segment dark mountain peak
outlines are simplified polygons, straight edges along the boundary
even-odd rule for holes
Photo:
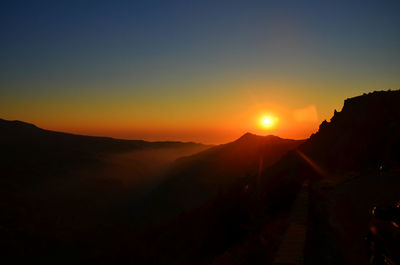
[[[269,167],[278,161],[289,152],[295,149],[305,141],[301,140],[290,140],[271,135],[267,136],[256,135],[248,132],[235,141],[229,143],[216,146],[199,153],[179,159],[172,165],[167,174],[166,181],[155,190],[153,195],[151,196],[152,200],[159,200],[159,207],[168,211],[174,215],[184,210],[198,207],[221,192],[226,192],[235,186],[242,188],[244,183],[254,178],[263,170]]]
[[[21,128],[39,129],[38,127],[33,124],[25,122],[24,122],[17,120],[5,120],[0,118],[0,128],[4,129],[7,128],[15,127],[16,128]]]
[[[236,141],[241,141],[253,139],[260,138],[261,136],[255,134],[249,133],[251,132],[246,132],[246,133],[237,139]]]
[[[351,98],[345,100],[342,110],[339,112],[335,110],[333,116],[329,122],[325,120],[321,123],[318,133],[323,133],[324,130],[328,128],[336,128],[341,127],[345,128],[359,126],[365,127],[366,129],[378,124],[384,125],[391,122],[399,123],[400,113],[398,106],[400,102],[400,90],[393,91],[389,90],[387,91],[376,91]]]
[[[240,137],[240,138],[249,137],[258,136],[254,134],[249,132],[246,132],[245,134]]]
[[[341,111],[334,111],[334,115],[329,122],[325,120],[321,124],[317,133],[312,135],[310,138],[301,148],[311,156],[327,166],[337,170],[346,169],[360,169],[373,168],[377,167],[381,164],[399,164],[400,161],[398,153],[400,146],[399,136],[400,130],[400,90],[390,91],[377,91],[344,100],[344,105]]]
[[[210,147],[199,143],[166,141],[158,142],[150,142],[142,140],[128,140],[105,137],[81,135],[54,131],[40,128],[32,124],[16,120],[14,121],[5,120],[0,118],[0,144],[7,144],[8,146],[17,145],[23,145],[42,150],[58,150],[67,153],[73,150],[77,150],[84,151],[91,154],[98,153],[116,153],[126,151],[142,149],[190,147],[200,151],[207,149]]]
[[[277,136],[271,135],[264,136],[253,134],[249,132],[247,132],[235,141],[232,143],[239,142],[245,142],[264,141],[270,141],[283,140],[283,139]]]
[[[400,90],[390,90],[384,91],[376,91],[368,93],[365,93],[362,95],[346,99],[344,102],[344,108],[348,105],[364,104],[367,102],[372,102],[376,101],[385,100],[389,97],[399,97],[400,95]]]

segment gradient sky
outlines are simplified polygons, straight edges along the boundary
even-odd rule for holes
[[[0,1],[0,118],[27,121],[44,128],[91,135],[102,135],[133,139],[199,141],[207,143],[220,143],[233,140],[247,131],[259,134],[273,134],[289,138],[306,138],[317,129],[320,122],[331,117],[335,108],[340,110],[345,98],[376,90],[400,89],[400,1],[233,1],[6,1]],[[265,114],[275,115],[279,120],[274,130],[261,130],[258,120]]]

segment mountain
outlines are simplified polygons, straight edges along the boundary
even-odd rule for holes
[[[300,149],[311,158],[328,169],[333,171],[366,170],[377,169],[381,166],[386,167],[399,167],[400,155],[400,110],[399,106],[400,102],[400,90],[395,91],[383,91],[375,92],[352,98],[345,100],[343,108],[340,112],[334,111],[334,115],[330,122],[324,121],[320,126],[318,132],[312,135]]]
[[[81,253],[79,248],[71,247],[69,242],[88,242],[92,244],[94,239],[110,227],[115,230],[116,224],[127,220],[121,220],[120,215],[126,217],[120,210],[121,206],[131,201],[161,181],[164,173],[175,159],[205,150],[210,146],[193,143],[169,142],[149,142],[138,140],[124,140],[102,137],[84,136],[45,130],[21,121],[0,120],[0,245],[11,259],[33,260],[37,263],[52,263],[59,259],[58,253],[63,252]],[[77,263],[76,261],[65,258],[64,263]]]
[[[185,210],[196,208],[213,198],[219,193],[225,193],[238,183],[242,184],[249,181],[249,177],[257,179],[262,171],[278,161],[284,155],[289,151],[295,149],[304,141],[300,140],[283,139],[276,136],[259,136],[249,133],[247,133],[233,142],[213,147],[202,152],[186,157],[181,158],[174,162],[167,173],[164,181],[149,196],[147,203],[151,215],[155,215],[158,222],[162,221],[162,217],[167,216],[172,217]]]
[[[266,163],[259,174],[258,169],[260,153],[254,152],[257,141],[265,138],[247,134],[229,145],[215,147],[188,158],[178,160],[171,175],[161,187],[165,208],[178,207],[187,209],[173,221],[144,236],[137,248],[140,253],[135,255],[140,263],[156,264],[271,264],[287,227],[292,203],[304,181],[309,181],[309,216],[304,256],[306,264],[366,264],[366,259],[364,238],[368,230],[371,207],[377,203],[392,203],[399,200],[398,192],[400,188],[399,167],[399,119],[400,91],[376,92],[345,100],[343,108],[340,112],[335,111],[330,122],[324,121],[317,132],[304,142],[282,154],[270,164]],[[217,160],[218,149],[230,154],[243,149],[242,156],[229,156],[225,159]],[[228,171],[222,166],[218,174],[213,173],[218,167],[216,161],[223,161],[235,170]],[[202,204],[196,198],[205,198],[204,193],[213,198]],[[248,171],[240,171],[243,162],[248,161]],[[207,171],[208,165],[212,165],[213,171]],[[197,207],[188,209],[197,203]]]
[[[88,201],[109,193],[115,189],[120,190],[122,194],[127,193],[135,194],[143,192],[162,180],[164,173],[175,159],[208,149],[210,146],[194,143],[170,142],[148,142],[140,140],[123,140],[104,137],[96,137],[71,134],[46,130],[39,128],[32,124],[19,121],[9,121],[0,119],[0,169],[1,173],[0,180],[2,184],[1,189],[5,195],[12,193],[36,196],[65,196],[66,200],[76,197],[84,198]]]
[[[247,259],[258,261],[254,264],[269,264],[287,223],[287,215],[303,180],[299,178],[285,178],[291,174],[296,174],[296,170],[310,167],[303,161],[289,159],[304,141],[283,139],[276,136],[259,136],[247,133],[234,142],[214,147],[194,155],[177,160],[171,168],[165,181],[150,194],[146,202],[141,202],[142,207],[150,210],[150,216],[144,216],[142,220],[152,220],[152,226],[134,242],[130,242],[135,250],[130,252],[138,264],[215,264],[235,264],[237,257],[241,258],[239,264],[247,264]],[[271,177],[264,174],[278,164],[283,176],[273,169]],[[284,165],[283,170],[280,165]]]
[[[345,100],[341,112],[335,111],[330,122],[324,121],[317,132],[310,137],[298,150],[299,157],[308,163],[313,170],[314,174],[310,184],[310,194],[311,198],[308,240],[306,244],[305,257],[306,264],[367,264],[367,257],[364,239],[368,231],[372,217],[370,213],[373,206],[392,204],[400,200],[399,194],[400,186],[400,94],[400,90],[392,91],[388,90],[370,93]]]
[[[140,140],[123,140],[111,138],[87,136],[71,134],[46,130],[39,128],[32,124],[19,121],[9,121],[0,119],[0,159],[1,157],[0,169],[4,172],[3,177],[12,180],[37,182],[49,178],[54,178],[57,176],[79,170],[104,167],[106,165],[123,163],[125,158],[125,164],[137,165],[137,172],[130,172],[133,179],[136,173],[148,170],[139,164],[146,162],[140,156],[145,155],[150,156],[145,152],[154,151],[155,157],[152,166],[147,169],[153,169],[158,167],[159,162],[165,163],[167,161],[158,161],[161,156],[172,156],[168,163],[180,156],[189,155],[207,149],[209,146],[193,143],[169,142],[148,142]],[[160,156],[159,152],[166,152]],[[170,151],[175,149],[175,153]],[[136,171],[131,166],[131,170]],[[122,157],[123,159],[116,159]]]
[[[287,140],[274,136],[258,136],[247,133],[235,142],[213,147],[193,143],[132,141],[107,138],[76,135],[45,130],[24,122],[0,120],[1,172],[1,206],[3,213],[0,219],[2,240],[0,242],[7,250],[9,256],[15,258],[20,251],[24,250],[26,254],[18,257],[24,260],[29,259],[49,263],[59,259],[59,253],[68,253],[82,261],[92,256],[88,263],[108,260],[114,264],[117,256],[126,259],[140,255],[131,248],[139,249],[151,241],[145,235],[152,233],[152,229],[144,233],[140,232],[141,226],[137,226],[139,213],[130,211],[126,205],[136,204],[139,182],[132,180],[157,173],[157,179],[153,183],[162,182],[151,194],[148,206],[161,219],[165,216],[172,217],[184,210],[190,211],[199,207],[208,201],[212,204],[214,200],[250,178],[257,175],[261,170],[279,160],[283,154],[299,145],[302,141]],[[109,244],[115,244],[124,250],[118,254]],[[187,200],[184,204],[173,204],[185,195]],[[105,248],[101,255],[96,250]],[[7,245],[12,241],[17,243],[13,245]],[[174,162],[176,157],[183,157]],[[65,259],[66,263],[73,260]]]

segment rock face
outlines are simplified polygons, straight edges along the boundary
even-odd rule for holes
[[[374,170],[381,167],[386,168],[398,168],[400,164],[400,90],[395,91],[385,91],[375,92],[352,98],[346,99],[342,111],[335,112],[330,122],[325,121],[321,124],[318,132],[312,135],[308,141],[303,145],[300,148],[304,153],[328,169],[335,171],[358,170]]]

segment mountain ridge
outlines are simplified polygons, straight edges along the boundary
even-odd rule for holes
[[[202,204],[211,199],[218,193],[223,193],[228,192],[231,188],[239,183],[249,182],[248,178],[255,178],[264,169],[275,163],[289,151],[294,149],[305,141],[303,140],[297,140],[285,139],[275,136],[262,136],[246,133],[235,141],[228,143],[212,147],[204,151],[188,156],[180,158],[173,163],[168,171],[164,182],[157,187],[149,197],[147,204],[153,206],[153,210],[149,214],[156,216],[158,211],[159,216],[173,216],[183,211],[201,206]],[[154,204],[159,206],[154,208]]]
[[[191,141],[185,142],[187,141],[150,141],[139,139],[124,139],[106,136],[98,136],[78,134],[66,132],[50,130],[39,127],[35,124],[23,121],[17,120],[8,120],[0,118],[0,132],[4,132],[5,128],[6,129],[12,130],[12,133],[18,132],[18,130],[23,129],[28,129],[32,130],[28,133],[37,133],[39,132],[49,134],[57,135],[59,136],[78,137],[90,139],[100,139],[104,140],[131,143],[143,143],[164,144],[191,144],[209,146],[213,146],[197,142]],[[23,134],[28,132],[24,131]]]
[[[396,150],[400,150],[400,143],[398,135],[400,135],[400,108],[398,108],[400,101],[400,90],[390,91],[378,91],[351,98],[345,100],[342,110],[339,112],[335,110],[330,122],[325,120],[321,124],[318,131],[311,136],[299,149],[316,161],[328,169],[333,171],[352,170],[363,170],[377,168],[383,165],[386,167],[399,167],[400,156]]]

